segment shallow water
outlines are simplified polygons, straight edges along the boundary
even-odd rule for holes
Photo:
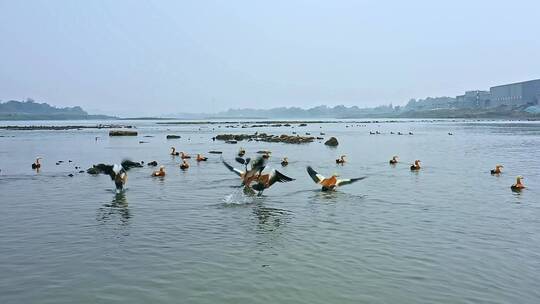
[[[129,122],[137,125],[139,137],[108,137],[105,129],[58,131],[1,131],[0,146],[0,303],[396,303],[538,303],[540,299],[540,207],[540,124],[531,122],[427,122],[310,124],[306,127],[286,128],[231,129],[216,125],[156,125],[154,121]],[[206,152],[219,149],[231,164],[240,145],[251,154],[263,149],[273,150],[270,165],[296,181],[273,186],[260,197],[246,196],[238,186],[240,180],[222,165],[218,156]],[[147,161],[156,160],[167,167],[166,178],[150,178],[153,168],[132,169],[126,191],[117,195],[109,177],[75,173],[74,165],[85,169],[98,162],[119,162],[124,158]],[[245,142],[233,146],[209,139],[219,133],[251,133],[256,131],[277,134],[326,132],[326,137],[337,136],[341,145],[332,149],[318,142],[303,145]],[[339,173],[344,177],[369,176],[364,180],[330,193],[320,192],[304,170],[308,164],[323,174]],[[183,172],[178,169],[179,160],[168,155],[170,145],[193,155],[203,151],[210,159]],[[523,175],[528,189],[519,194],[509,191],[516,175]],[[44,157],[41,171],[36,173],[29,167],[37,155]],[[497,163],[505,164],[503,175],[493,177],[488,172]],[[424,161],[421,172],[411,172],[408,167],[415,158]],[[344,166],[335,165],[334,159],[345,153],[350,161]],[[387,163],[390,157],[398,153],[402,162],[393,168]],[[282,156],[288,156],[290,165],[282,169],[279,163]],[[182,139],[166,140],[165,134],[180,134]],[[389,131],[411,132],[415,135],[389,135]],[[377,130],[384,134],[368,135]],[[67,163],[54,165],[60,159]]]

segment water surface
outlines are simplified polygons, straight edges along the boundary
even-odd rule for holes
[[[154,121],[126,122],[137,126],[139,137],[108,137],[105,129],[57,131],[0,131],[0,242],[0,303],[413,303],[538,303],[540,299],[540,211],[538,199],[540,195],[540,124],[532,122],[428,122],[308,124],[307,128],[227,128],[223,125],[157,125]],[[262,149],[273,150],[270,166],[295,179],[292,183],[275,185],[261,197],[245,196],[238,187],[239,180],[221,164],[219,155],[207,154],[211,150],[221,150],[231,163],[240,145],[251,155]],[[98,162],[119,162],[124,158],[158,162],[166,166],[167,176],[162,179],[149,177],[153,167],[130,170],[127,191],[117,194],[109,177],[76,173],[75,165],[85,169]],[[341,145],[332,149],[318,142],[302,145],[250,142],[230,145],[210,139],[219,133],[251,133],[256,131],[277,134],[326,132],[324,137],[337,136]],[[305,172],[306,165],[311,165],[323,174],[339,173],[344,177],[369,176],[366,180],[344,187],[333,193],[321,193]],[[171,145],[190,154],[204,152],[210,161],[193,165],[185,173],[178,169],[179,160],[168,155]],[[519,194],[509,191],[516,175],[523,175],[528,189]],[[38,174],[29,167],[36,156],[44,157],[42,170]],[[407,168],[415,158],[424,161],[421,172],[412,172]],[[488,172],[497,163],[505,164],[503,175],[493,177]],[[345,153],[350,161],[344,166],[335,165],[334,159]],[[397,153],[403,162],[392,168],[387,161]],[[288,156],[290,165],[281,169],[280,157]],[[165,140],[166,134],[180,134],[182,139]],[[392,135],[388,132],[411,132],[415,135]],[[369,135],[369,131],[381,131],[382,135]],[[38,124],[61,124],[53,121]],[[60,159],[67,163],[54,165]]]

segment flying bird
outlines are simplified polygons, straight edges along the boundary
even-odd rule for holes
[[[233,167],[229,164],[226,161],[222,160],[223,164],[231,171],[238,175],[242,180],[242,185],[246,186],[250,186],[252,182],[256,181],[266,166],[266,162],[264,158],[259,157],[251,163],[251,167],[252,168],[248,169],[248,165],[252,159],[248,158],[244,159],[237,156],[236,161],[244,165],[244,171]]]
[[[366,178],[366,176],[357,178],[347,179],[338,179],[338,174],[333,174],[331,177],[327,178],[316,172],[311,166],[307,166],[307,171],[309,175],[315,183],[322,185],[322,191],[329,191],[336,190],[337,187],[353,183],[362,180]]]
[[[274,184],[277,182],[283,183],[285,182],[289,182],[295,180],[292,178],[288,177],[276,170],[272,170],[272,172],[268,174],[260,175],[256,181],[256,182],[251,188],[257,191],[258,191],[258,196],[261,196],[264,190],[269,188]]]

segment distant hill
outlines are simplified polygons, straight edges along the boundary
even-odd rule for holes
[[[79,106],[71,107],[58,108],[45,103],[38,103],[31,99],[27,99],[26,101],[21,101],[11,100],[4,103],[0,103],[0,120],[74,120],[97,119],[114,119],[114,117],[103,115],[90,115]]]
[[[281,107],[269,109],[230,109],[226,111],[215,114],[216,117],[229,118],[355,118],[379,116],[391,116],[395,115],[400,111],[400,107],[393,107],[392,105],[375,107],[376,108],[360,108],[356,106],[348,107],[341,105],[330,107],[323,105],[307,109],[303,109],[298,107]]]

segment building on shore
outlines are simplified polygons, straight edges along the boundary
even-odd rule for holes
[[[540,98],[540,79],[533,80],[509,84],[496,86],[490,88],[490,101],[487,106],[493,107],[502,105],[517,106],[530,104],[531,105],[538,105]]]
[[[453,107],[458,108],[472,108],[485,107],[489,105],[490,99],[490,92],[488,91],[474,90],[476,91],[466,91],[464,95],[457,96]]]

